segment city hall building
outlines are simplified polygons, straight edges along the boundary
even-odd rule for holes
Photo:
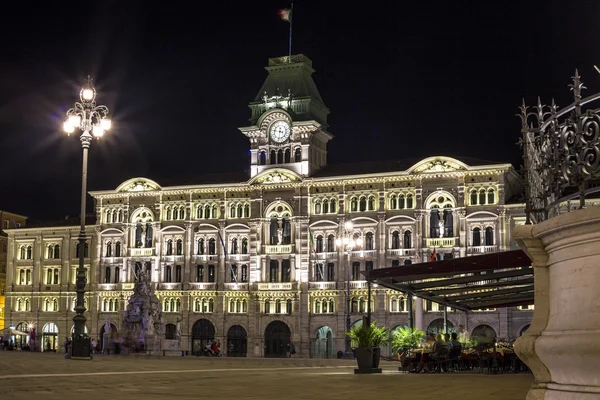
[[[83,249],[77,248],[78,220],[66,221],[62,225],[8,229],[8,261],[5,322],[27,333],[36,327],[38,343],[45,350],[62,349],[66,338],[72,335],[75,297],[75,274],[80,250],[84,252],[88,278],[86,297],[87,333],[102,341],[107,319],[112,326],[111,334],[117,338],[137,271],[149,271],[165,315],[165,348],[196,353],[210,340],[219,339],[227,356],[275,357],[284,355],[291,339],[303,357],[331,357],[344,348],[348,294],[352,324],[360,321],[368,307],[364,271],[428,261],[434,252],[439,260],[517,248],[510,235],[513,226],[524,223],[524,205],[518,202],[523,187],[519,176],[510,164],[437,156],[419,160],[328,165],[327,150],[333,135],[328,131],[326,107],[312,79],[312,62],[304,55],[269,59],[268,75],[256,98],[251,103],[251,125],[239,129],[250,140],[250,172],[242,172],[238,178],[202,180],[195,185],[166,186],[147,178],[133,178],[110,190],[91,192],[95,202],[95,216],[87,224],[87,243]],[[515,339],[532,318],[532,311],[512,308],[469,313],[448,311],[449,326],[494,333],[498,338]],[[372,289],[372,320],[391,329],[408,324],[407,303],[405,294],[378,287]],[[414,299],[416,327],[434,332],[441,329],[442,308],[428,301]]]

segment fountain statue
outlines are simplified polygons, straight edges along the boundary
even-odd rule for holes
[[[161,350],[161,341],[164,336],[164,325],[161,304],[155,293],[151,282],[149,273],[145,271],[141,271],[137,274],[134,286],[134,292],[128,301],[123,322],[124,329],[123,334],[123,346],[130,351],[141,348],[142,344],[145,352],[155,352]]]

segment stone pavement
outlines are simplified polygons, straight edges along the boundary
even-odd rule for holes
[[[408,374],[396,372],[398,363],[383,363],[384,374],[354,375],[355,362],[343,360],[176,357],[110,356],[97,356],[91,361],[77,361],[65,360],[62,354],[0,351],[0,397],[7,400],[60,399],[172,399],[219,399],[228,400],[277,398],[295,400],[325,397],[329,400],[346,399],[391,399],[430,400],[436,398],[447,400],[523,400],[534,378],[529,374],[515,374],[493,375],[463,373],[445,374]]]

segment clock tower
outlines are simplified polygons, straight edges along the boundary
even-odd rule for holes
[[[312,78],[312,61],[302,54],[269,59],[267,69],[269,74],[253,102],[249,104],[252,114],[250,120],[251,126],[240,128],[241,132],[249,138],[251,155],[251,178],[269,169],[278,168],[289,169],[302,176],[308,176],[326,165],[327,142],[334,137],[327,131],[327,117],[329,112],[320,95]]]

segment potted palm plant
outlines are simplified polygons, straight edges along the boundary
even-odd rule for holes
[[[420,344],[425,333],[424,331],[407,327],[403,327],[393,331],[392,338],[392,350],[400,355],[401,359],[405,357],[408,351],[415,348]]]
[[[369,325],[365,324],[358,325],[354,327],[348,332],[346,334],[351,339],[353,347],[354,347],[358,366],[358,369],[362,371],[370,370],[378,367],[379,362],[380,346],[386,344],[388,340],[387,329],[378,327],[374,322]],[[377,366],[375,366],[375,360],[377,360]]]

